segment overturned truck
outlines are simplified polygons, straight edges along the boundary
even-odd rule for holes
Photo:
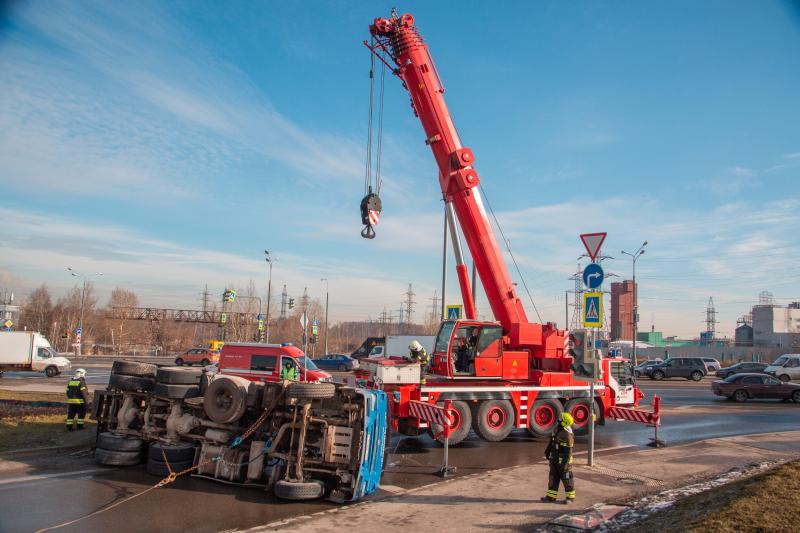
[[[152,364],[115,360],[106,390],[95,390],[91,416],[98,422],[96,461],[102,465],[129,466],[147,460],[147,472],[164,478],[184,474],[272,491],[277,497],[294,500],[324,498],[338,502],[354,501],[374,491],[379,487],[387,430],[387,407],[385,394],[379,390],[349,387],[327,382],[290,382],[266,383],[229,375],[214,375],[199,369],[179,367],[158,367]]]

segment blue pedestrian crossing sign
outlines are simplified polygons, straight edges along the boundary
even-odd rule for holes
[[[602,304],[603,296],[601,292],[585,292],[583,295],[583,325],[587,328],[601,328],[603,320],[603,311]]]
[[[463,312],[463,305],[446,305],[446,320],[458,320],[462,318]]]

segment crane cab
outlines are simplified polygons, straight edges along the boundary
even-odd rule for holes
[[[432,372],[437,375],[453,379],[523,379],[528,377],[528,357],[527,352],[503,350],[503,328],[497,322],[459,321],[443,321],[437,335],[432,358]]]

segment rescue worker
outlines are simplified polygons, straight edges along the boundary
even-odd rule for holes
[[[88,399],[88,391],[85,380],[86,371],[79,367],[75,372],[72,379],[68,383],[66,394],[67,398],[68,410],[66,422],[66,428],[69,432],[73,430],[73,424],[77,425],[78,430],[84,430],[84,421]],[[76,416],[78,420],[73,420]]]
[[[411,362],[416,362],[420,363],[420,383],[424,385],[426,382],[424,374],[430,361],[429,356],[421,343],[414,339],[409,345],[409,358]]]
[[[297,370],[296,366],[289,361],[287,361],[281,370],[281,380],[296,381],[298,380]]]
[[[572,415],[566,412],[562,414],[560,423],[551,436],[550,441],[545,451],[545,456],[549,461],[549,480],[547,494],[540,500],[544,502],[555,502],[558,496],[559,484],[563,482],[565,493],[565,499],[563,503],[568,504],[573,502],[575,498],[574,478],[572,470],[574,441],[574,435],[571,427],[574,422]]]

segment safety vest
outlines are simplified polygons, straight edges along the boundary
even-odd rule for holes
[[[420,352],[416,353],[412,351],[410,353],[410,357],[413,362],[419,362],[424,366],[429,363],[429,357],[424,347]]]
[[[547,453],[549,455],[551,466],[570,469],[573,462],[572,454],[574,446],[574,434],[571,427],[566,427],[559,425],[552,435],[548,446]]]
[[[297,381],[297,370],[294,366],[288,367],[284,366],[281,372],[281,379],[286,380]]]
[[[77,379],[73,379],[68,382],[67,390],[66,392],[68,404],[84,404],[87,396],[87,387],[84,378]]]

